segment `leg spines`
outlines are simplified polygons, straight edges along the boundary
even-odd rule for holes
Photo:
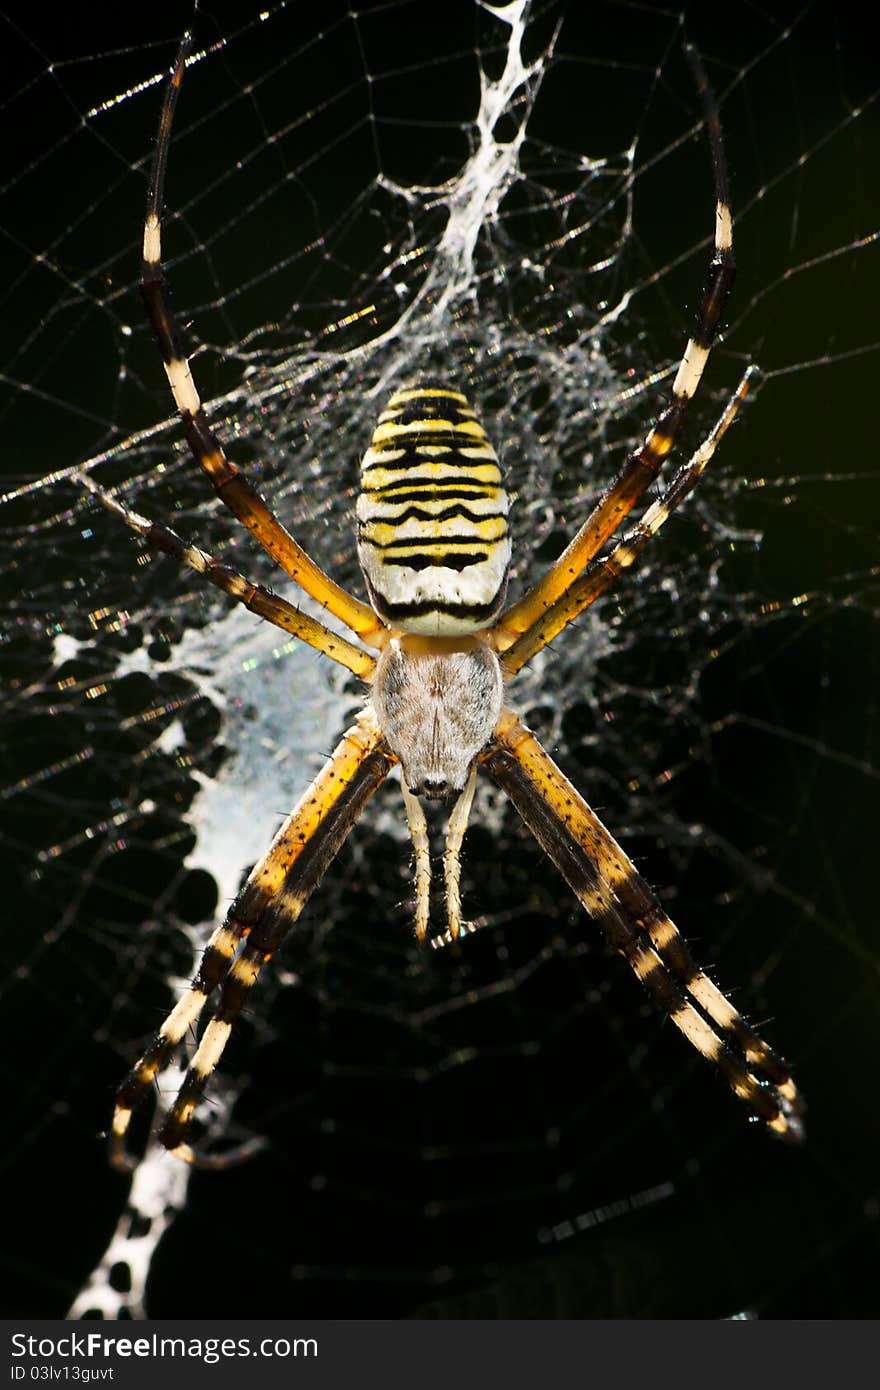
[[[123,1146],[132,1111],[143,1098],[190,1027],[194,1025],[209,995],[219,986],[221,993],[217,1009],[204,1031],[178,1095],[159,1134],[164,1145],[188,1162],[198,1161],[192,1149],[182,1141],[202,1090],[219,1060],[233,1024],[263,966],[277,950],[368,800],[394,764],[373,721],[366,715],[346,735],[287,821],[231,908],[225,923],[215,931],[204,953],[192,985],[172,1011],[146,1051],[119,1088],[111,1138],[111,1163],[126,1170],[134,1166]]]
[[[293,580],[368,643],[379,647],[384,640],[384,626],[372,609],[334,583],[295,542],[257,492],[226,458],[221,445],[209,425],[193,378],[181,334],[171,306],[169,290],[162,266],[161,215],[165,172],[175,106],[184,71],[190,40],[188,34],[180,47],[171,79],[166,89],[150,180],[144,229],[141,290],[191,452],[226,505]]]
[[[712,343],[716,337],[735,272],[732,244],[732,221],[727,174],[717,107],[699,56],[691,46],[685,46],[703,106],[709,136],[715,186],[715,236],[713,252],[694,326],[675,376],[670,398],[641,446],[632,453],[621,472],[562,555],[535,586],[503,613],[491,632],[498,649],[504,651],[537,629],[551,606],[564,600],[578,579],[659,473],[677,441],[690,403],[699,386]]]
[[[512,642],[503,641],[500,645],[505,646],[502,663],[507,678],[519,671],[537,652],[550,643],[561,630],[583,612],[608,590],[621,572],[631,566],[671,514],[676,510],[695,487],[724,434],[732,423],[757,373],[757,369],[751,365],[744,374],[736,390],[710,433],[688,461],[676,474],[664,496],[649,507],[635,527],[620,541],[606,558],[594,562],[585,574],[577,579]],[[501,631],[501,625],[492,631]]]
[[[85,475],[79,475],[80,482],[109,510],[123,519],[129,527],[143,537],[147,544],[187,565],[258,616],[305,642],[359,676],[369,678],[375,668],[375,660],[371,655],[335,633],[265,587],[253,583],[231,568],[220,563],[199,547],[188,545],[171,529],[138,514],[98,487]]]
[[[610,945],[626,958],[634,972],[692,1045],[719,1067],[733,1089],[775,1132],[796,1140],[802,1134],[797,1093],[786,1064],[757,1035],[696,964],[677,929],[618,844],[521,722],[506,711],[497,727],[496,740],[481,757],[581,902],[596,918]]]

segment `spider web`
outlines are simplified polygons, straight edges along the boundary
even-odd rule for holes
[[[428,1317],[847,1316],[876,1313],[878,1095],[870,1057],[879,994],[868,837],[876,785],[876,463],[879,93],[855,16],[830,4],[669,11],[628,4],[359,3],[201,10],[170,157],[165,241],[173,293],[214,426],[309,551],[344,584],[359,590],[351,516],[358,461],[386,395],[422,374],[466,390],[503,458],[515,497],[513,593],[555,554],[646,428],[674,372],[709,253],[713,189],[697,99],[680,46],[686,20],[718,94],[732,174],[740,278],[684,443],[694,448],[750,360],[764,379],[694,497],[630,578],[519,678],[510,695],[662,895],[702,963],[792,1062],[810,1103],[808,1147],[794,1152],[771,1142],[643,996],[488,784],[481,788],[464,852],[465,909],[477,929],[455,949],[419,949],[409,927],[409,856],[396,786],[371,804],[238,1028],[210,1092],[209,1129],[266,1145],[246,1168],[192,1176],[166,1157],[149,1159],[133,1185],[107,1170],[104,1139],[115,1086],[188,977],[208,930],[360,702],[357,683],[143,549],[76,486],[76,469],[283,593],[279,574],[210,497],[182,442],[134,285],[145,179],[164,77],[190,13],[186,4],[91,18],[70,36],[6,9],[4,236],[3,768],[5,1180],[20,1194],[3,1232],[6,1314]]]

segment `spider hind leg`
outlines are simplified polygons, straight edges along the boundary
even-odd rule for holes
[[[382,647],[387,637],[385,626],[372,608],[337,585],[296,542],[245,475],[226,456],[221,442],[212,429],[196,385],[173,308],[162,260],[162,216],[165,178],[174,114],[192,38],[188,32],[182,40],[165,94],[149,182],[141,261],[141,294],[161,355],[169,384],[192,456],[210,481],[218,497],[292,580],[369,645]]]
[[[579,578],[657,478],[676,445],[718,333],[735,273],[733,226],[727,171],[718,108],[698,52],[689,43],[684,50],[694,73],[709,140],[714,179],[715,221],[713,249],[695,318],[666,403],[642,444],[629,455],[622,469],[561,555],[534,586],[503,612],[491,630],[491,637],[501,652],[538,632],[547,610],[564,601]]]

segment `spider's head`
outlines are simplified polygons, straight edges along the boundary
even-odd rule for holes
[[[447,780],[442,777],[428,775],[423,778],[420,785],[416,781],[416,785],[409,785],[409,779],[407,779],[408,789],[414,794],[428,800],[440,800],[445,799],[459,790],[450,786]]]
[[[433,801],[462,792],[475,757],[492,736],[501,711],[503,683],[497,655],[479,638],[450,639],[403,636],[392,641],[379,658],[371,697],[377,720],[388,745],[400,761],[405,784],[412,793]]]

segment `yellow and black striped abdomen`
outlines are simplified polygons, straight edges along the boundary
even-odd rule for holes
[[[426,387],[397,392],[383,412],[361,464],[361,490],[357,505],[359,558],[374,608],[389,625],[403,631],[434,635],[474,632],[486,626],[496,617],[505,596],[510,553],[507,519],[508,501],[497,457],[464,395],[449,389]]]

